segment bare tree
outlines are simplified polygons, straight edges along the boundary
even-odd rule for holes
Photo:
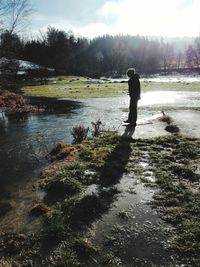
[[[3,23],[3,17],[5,16],[6,10],[6,5],[4,0],[0,0],[0,30],[1,30]]]
[[[195,48],[191,45],[189,45],[186,51],[186,63],[187,67],[191,69],[196,68],[200,67],[199,66],[198,52],[196,48]]]
[[[33,10],[30,4],[30,0],[0,0],[0,13],[2,18],[4,29],[8,30],[11,34],[15,32],[21,31],[25,27],[28,17]]]
[[[176,68],[179,70],[182,66],[183,68],[183,63],[184,57],[183,53],[179,50],[176,54]]]
[[[195,41],[195,46],[197,53],[197,61],[196,59],[197,63],[197,66],[200,74],[200,36],[196,38]]]
[[[162,46],[161,58],[162,60],[162,67],[164,71],[168,71],[173,67],[174,55],[174,48],[172,44],[167,43],[163,43],[161,44]]]

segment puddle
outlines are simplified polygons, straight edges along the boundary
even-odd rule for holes
[[[196,138],[200,138],[200,124],[199,120],[200,116],[200,111],[170,111],[166,113],[173,118],[174,125],[175,124],[179,126],[181,134],[192,137]]]
[[[16,184],[12,185],[11,189],[7,189],[10,193],[8,199],[13,207],[5,216],[1,217],[0,224],[0,230],[8,232],[19,232],[23,231],[24,232],[28,231],[29,232],[33,232],[39,230],[41,226],[41,222],[42,218],[30,216],[30,211],[34,201],[39,202],[44,198],[44,193],[40,189],[35,187],[35,178],[28,182],[30,183]]]
[[[118,185],[118,188],[121,192],[109,211],[108,213],[103,215],[100,220],[94,223],[88,234],[94,243],[100,247],[104,255],[108,253],[112,253],[121,259],[125,266],[138,266],[136,267],[145,266],[164,266],[168,267],[170,263],[170,254],[168,250],[166,250],[169,244],[168,236],[171,229],[162,222],[156,212],[151,208],[149,204],[155,191],[144,186],[135,175],[131,174],[129,175],[124,175]],[[96,265],[93,260],[88,266],[100,266],[96,258]]]

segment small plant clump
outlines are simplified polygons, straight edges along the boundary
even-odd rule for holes
[[[70,248],[66,248],[60,253],[54,253],[52,257],[51,264],[56,267],[81,267],[81,264],[75,252]]]
[[[72,195],[78,192],[80,192],[81,188],[81,183],[76,179],[72,177],[69,177],[67,172],[63,171],[62,170],[59,174],[51,179],[48,180],[45,185],[45,189],[48,194],[62,196],[66,194],[68,195]]]
[[[35,107],[28,104],[26,102],[22,95],[7,91],[0,93],[0,109],[4,112],[5,112],[8,117],[9,114],[10,118],[15,118],[16,116],[16,122],[17,120],[17,115],[19,118],[19,122],[20,120],[20,115],[23,116],[24,116],[30,112],[38,112],[39,110]],[[45,110],[41,109],[40,108],[40,112],[42,112]]]
[[[103,263],[104,265],[102,266],[113,267],[122,267],[124,266],[121,261],[120,258],[117,257],[110,253],[108,255],[107,253],[104,257]]]
[[[80,198],[75,198],[73,202],[73,203],[70,201],[66,203],[64,209],[66,214],[70,214],[67,220],[71,228],[81,228],[88,225],[89,224],[94,220],[97,218],[104,212],[108,209],[104,200],[97,195],[93,194],[91,195],[86,195],[85,197],[78,199]],[[73,205],[72,207],[70,206]]]
[[[163,115],[157,119],[160,121],[168,123],[166,124],[171,124],[172,122],[172,118],[170,116],[166,115],[164,111],[162,111],[162,113]]]
[[[27,110],[27,106],[23,97],[20,95],[14,93],[8,92],[3,92],[5,93],[0,93],[0,108],[2,108],[6,111],[10,111],[21,112],[25,110],[25,111]]]
[[[171,133],[178,133],[180,130],[178,126],[176,125],[169,125],[165,127],[165,130]]]
[[[62,211],[59,207],[55,205],[54,209],[50,209],[52,210],[46,214],[45,215],[45,227],[43,230],[42,235],[43,239],[46,239],[53,243],[61,240],[65,237],[66,237],[69,230],[68,226],[65,224],[64,219],[64,215]]]
[[[59,143],[55,145],[49,154],[52,161],[59,159],[61,159],[65,158],[69,155],[73,153],[75,151],[75,147],[73,145],[67,144],[66,144]]]
[[[101,133],[101,128],[102,122],[99,120],[95,121],[97,122],[91,122],[93,128],[92,135],[94,137],[98,137]]]
[[[77,126],[76,126],[72,128],[71,133],[73,137],[73,143],[78,144],[76,143],[80,143],[87,138],[88,130],[89,132],[89,127],[87,127],[87,128],[81,125]]]
[[[47,213],[50,209],[49,208],[46,204],[37,202],[35,203],[34,203],[31,209],[30,214],[33,215],[37,215],[35,216]]]
[[[73,247],[77,254],[80,259],[83,259],[88,258],[92,255],[97,253],[98,249],[94,246],[90,240],[85,238],[79,238],[74,241],[74,243]]]
[[[122,210],[118,212],[118,216],[122,219],[127,219],[129,216],[128,212],[123,209],[124,210]]]

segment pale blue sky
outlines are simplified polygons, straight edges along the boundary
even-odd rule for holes
[[[152,36],[196,36],[200,34],[200,18],[199,14],[200,6],[200,0],[81,0],[31,0],[35,11],[31,18],[29,30],[34,32],[45,31],[48,26],[52,26],[66,31],[71,30],[76,34],[79,34],[88,37],[92,37],[108,33],[109,34],[136,34]]]

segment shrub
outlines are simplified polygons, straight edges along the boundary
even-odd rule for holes
[[[89,132],[89,127],[87,128],[83,127],[85,126],[80,125],[78,126],[73,127],[71,133],[73,137],[73,143],[80,143],[87,138],[88,130]]]
[[[80,199],[81,198],[70,198],[72,199],[66,201],[65,204],[64,211],[65,209],[65,214],[69,213],[68,214],[67,220],[71,227],[74,228],[78,228],[83,227],[89,224],[96,219],[104,212],[106,211],[108,207],[103,199],[98,196],[94,194],[91,195],[87,195]]]
[[[76,254],[75,253],[71,248],[68,248],[63,251],[59,253],[54,253],[52,260],[53,266],[58,267],[78,267],[82,266],[78,259]]]
[[[81,189],[81,183],[74,178],[72,177],[67,177],[67,172],[66,174],[61,172],[60,174],[59,174],[51,180],[45,185],[45,189],[47,193],[54,195],[59,195],[61,196],[65,194],[70,195],[72,195],[79,192]]]
[[[91,122],[93,128],[93,132],[92,133],[93,137],[96,137],[100,135],[101,134],[101,130],[100,127],[102,124],[103,123],[99,120],[95,121],[97,122]]]
[[[47,213],[49,210],[50,212],[50,209],[46,204],[41,202],[42,203],[38,202],[40,203],[35,202],[35,204],[34,202],[30,211],[30,214],[33,215],[37,216]]]
[[[73,247],[77,254],[80,259],[82,259],[89,258],[91,255],[96,253],[97,252],[97,248],[92,244],[90,240],[81,238],[77,239],[76,239],[74,243],[74,247]]]

